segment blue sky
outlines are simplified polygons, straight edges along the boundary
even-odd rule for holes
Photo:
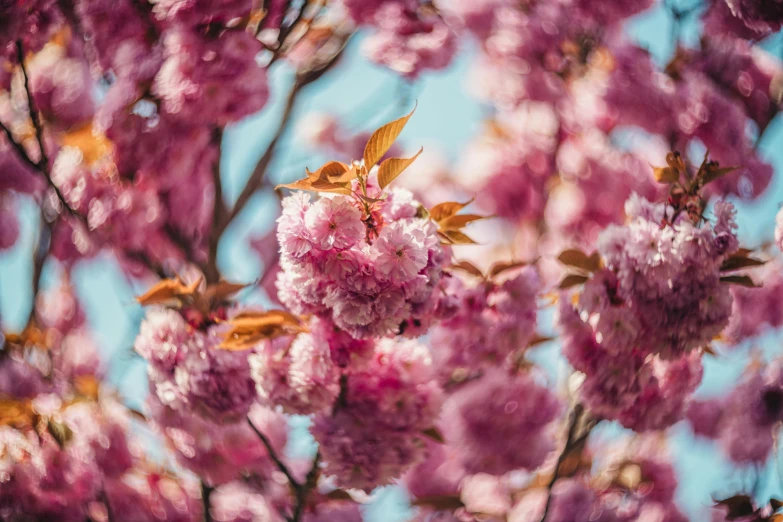
[[[466,94],[464,85],[470,62],[471,49],[467,47],[449,70],[423,77],[415,86],[406,87],[396,76],[364,61],[358,48],[360,41],[353,41],[342,64],[305,94],[293,118],[310,111],[335,113],[353,130],[371,129],[408,109],[414,96],[419,106],[403,137],[404,144],[425,145],[425,151],[435,150],[452,160],[479,129],[485,110]],[[140,407],[146,389],[143,363],[129,354],[143,312],[132,298],[140,289],[130,287],[115,265],[99,259],[80,266],[73,277],[109,366],[109,377],[133,406]],[[221,161],[226,197],[231,200],[236,197],[276,127],[290,80],[290,72],[280,67],[272,73],[273,100],[265,111],[227,129]],[[709,503],[712,492],[732,492],[741,486],[746,473],[732,469],[710,444],[694,441],[683,427],[674,427],[674,448],[682,485],[679,500],[692,515]],[[12,251],[0,255],[0,313],[4,328],[18,328],[30,307],[29,284],[32,270],[28,261],[35,238],[35,212],[31,205],[22,205],[22,239]],[[221,245],[219,267],[234,281],[251,281],[259,275],[260,263],[247,245],[247,239],[268,231],[276,203],[269,194],[259,194],[227,232]],[[777,177],[764,196],[750,205],[740,205],[740,229],[752,247],[771,237],[775,214],[783,197],[783,181]],[[627,31],[663,62],[673,49],[669,40],[671,19],[662,8],[631,21]],[[319,165],[324,159],[302,148],[291,133],[283,139],[280,153],[269,171],[275,180],[290,178]],[[744,368],[745,357],[741,353],[709,361],[701,394],[716,394],[728,389]],[[405,512],[400,493],[387,489],[368,510],[369,520],[390,522],[403,519]],[[777,118],[761,145],[762,154],[776,166],[776,172],[783,172],[782,123]],[[767,471],[768,493],[781,491],[781,482],[776,460]],[[757,344],[767,351],[778,351],[781,336],[769,335]],[[309,444],[305,436],[293,440],[291,452],[307,451]],[[692,23],[684,27],[684,40],[694,42],[699,29]],[[543,348],[539,358],[553,365],[553,347]],[[767,45],[772,49],[781,49],[779,36]],[[303,433],[305,421],[295,421],[296,433]]]

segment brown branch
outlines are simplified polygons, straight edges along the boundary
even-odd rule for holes
[[[295,28],[302,20],[306,10],[310,4],[310,2],[306,0],[299,10],[295,19],[290,24],[285,27],[281,27],[278,37],[278,44],[268,65],[271,65],[281,57],[285,47],[285,42]],[[284,19],[286,14],[284,11],[283,15]],[[288,6],[290,8],[290,1]]]
[[[23,77],[23,83],[25,91],[29,116],[34,128],[37,142],[40,150],[40,159],[36,164],[26,153],[21,145],[15,142],[9,130],[4,125],[3,128],[8,138],[22,157],[23,161],[35,167],[46,179],[48,184],[54,191],[60,203],[68,213],[85,223],[87,219],[71,207],[60,190],[52,179],[49,169],[49,163],[45,148],[42,123],[35,105],[29,84],[29,76],[24,61],[24,55],[23,44],[21,40],[16,40],[17,57]]]
[[[270,457],[276,466],[285,476],[289,482],[292,491],[294,496],[294,508],[291,517],[285,517],[290,522],[300,522],[310,493],[316,487],[319,475],[320,455],[320,451],[315,454],[311,468],[308,472],[303,483],[298,482],[288,468],[278,456],[267,437],[254,425],[248,416],[248,423],[264,445]]]
[[[221,159],[223,128],[215,128],[213,134],[213,142],[216,144],[218,153],[212,169],[213,174],[214,194],[214,200],[212,216],[212,225],[210,235],[208,241],[208,258],[204,270],[205,276],[207,283],[215,283],[219,281],[220,275],[217,265],[218,246],[222,232],[220,228],[224,220],[227,212],[223,198],[220,164]]]
[[[203,481],[201,481],[201,491],[203,510],[203,514],[204,522],[212,522],[213,520],[211,512],[211,505],[210,496],[214,488],[208,485]]]
[[[247,419],[249,425],[259,438],[265,447],[271,459],[278,469],[282,472],[289,482],[293,490],[297,492],[303,488],[303,485],[298,482],[288,468],[282,461],[277,454],[270,441],[253,423],[249,416]]]
[[[278,143],[290,124],[293,111],[296,101],[303,85],[298,79],[294,84],[288,95],[282,117],[275,133],[265,152],[259,160],[245,186],[236,201],[232,209],[227,216],[222,222],[220,226],[216,228],[218,237],[222,234],[235,217],[242,211],[254,194],[263,184],[265,174],[274,157]]]
[[[307,503],[307,498],[312,490],[316,487],[318,479],[320,459],[320,452],[317,452],[313,460],[311,468],[306,477],[304,485],[298,490],[296,490],[296,500],[291,522],[300,522],[305,507]]]
[[[559,456],[552,476],[547,486],[547,498],[543,513],[540,522],[545,522],[551,506],[552,500],[552,490],[559,476],[561,466],[574,449],[584,442],[589,434],[589,429],[577,437],[577,433],[584,414],[584,407],[580,404],[576,404],[573,409],[567,433],[566,441],[563,449]]]

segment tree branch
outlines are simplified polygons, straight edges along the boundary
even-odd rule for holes
[[[311,468],[306,475],[304,483],[298,482],[288,468],[277,455],[268,438],[254,425],[248,416],[248,423],[264,445],[272,460],[280,471],[285,475],[290,484],[294,497],[294,507],[291,517],[286,517],[289,522],[300,522],[310,493],[317,485],[319,475],[320,451],[315,454]]]
[[[559,477],[560,469],[566,458],[570,455],[572,451],[585,441],[590,432],[589,428],[580,435],[576,435],[584,415],[584,407],[580,404],[576,404],[573,409],[569,426],[568,428],[566,442],[562,451],[558,458],[553,474],[547,486],[547,498],[543,513],[540,522],[545,522],[551,506],[552,498],[552,491],[555,484]]]
[[[300,522],[302,516],[307,502],[307,498],[310,492],[316,487],[318,479],[320,459],[320,452],[317,452],[313,460],[312,466],[306,477],[304,485],[300,489],[296,491],[296,501],[293,514],[290,522]]]
[[[220,164],[222,152],[222,143],[223,129],[218,127],[214,129],[213,136],[213,142],[217,147],[217,157],[213,165],[213,169],[214,199],[212,217],[212,225],[208,242],[208,258],[204,270],[207,283],[215,283],[219,281],[220,275],[217,265],[218,246],[222,232],[220,228],[226,217],[227,212],[223,198]]]
[[[201,481],[201,492],[203,508],[203,512],[204,522],[212,522],[213,520],[211,513],[211,505],[210,496],[214,488],[208,485],[203,481]]]
[[[259,160],[246,184],[228,215],[217,229],[218,236],[222,234],[235,217],[242,211],[254,194],[263,184],[265,174],[275,155],[277,144],[289,126],[296,101],[303,85],[297,78],[287,98],[283,114],[279,125],[272,139],[263,155]]]
[[[293,490],[297,492],[304,487],[295,478],[287,467],[278,456],[271,443],[267,437],[253,424],[252,420],[248,416],[247,420],[249,425],[263,443],[270,457],[276,466],[285,476],[289,482]]]
[[[24,61],[24,54],[23,45],[21,40],[17,40],[16,44],[17,56],[22,74],[29,116],[34,128],[37,142],[40,150],[40,158],[38,162],[34,162],[27,154],[22,145],[15,141],[9,129],[3,125],[3,129],[8,139],[20,155],[23,161],[34,168],[46,178],[48,184],[54,191],[60,203],[67,212],[86,224],[86,219],[79,213],[71,207],[57,185],[53,181],[49,169],[49,163],[44,144],[43,127],[37,110],[35,106],[32,94],[29,85],[29,76]]]

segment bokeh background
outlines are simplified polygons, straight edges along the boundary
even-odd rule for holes
[[[479,132],[489,111],[467,92],[474,50],[466,42],[448,70],[426,73],[414,83],[408,83],[392,73],[368,62],[361,54],[361,32],[351,41],[343,59],[327,76],[305,92],[295,110],[289,131],[283,136],[275,160],[268,172],[275,182],[287,182],[322,164],[327,158],[307,146],[306,127],[315,114],[332,114],[351,132],[370,130],[410,109],[416,100],[419,107],[400,139],[406,151],[413,151],[423,144],[425,151],[419,163],[453,165],[465,145]],[[110,381],[130,406],[141,409],[148,389],[144,361],[134,355],[131,348],[144,313],[133,297],[144,289],[131,285],[111,259],[102,257],[81,264],[73,273],[73,282],[96,334]],[[678,425],[671,429],[672,451],[681,483],[677,501],[692,520],[703,520],[705,508],[713,503],[712,497],[744,490],[764,499],[783,494],[783,462],[780,450],[765,469],[736,469],[708,442],[694,439],[687,428]],[[235,199],[278,126],[285,97],[293,80],[293,72],[283,63],[272,68],[271,80],[272,100],[262,112],[227,128],[223,142],[221,163],[225,199]],[[29,255],[37,241],[37,213],[32,204],[21,204],[21,240],[10,250],[0,254],[0,314],[4,330],[22,329],[31,306],[30,281],[33,273]],[[219,250],[218,265],[231,281],[250,282],[258,278],[264,264],[249,243],[272,229],[277,206],[275,195],[269,192],[259,193],[224,235]],[[759,147],[763,157],[774,165],[777,175],[762,197],[749,204],[738,203],[741,236],[751,248],[771,239],[775,216],[783,197],[783,125],[779,116],[765,133]],[[705,360],[705,378],[696,396],[718,395],[731,388],[754,353],[780,352],[783,336],[774,331],[754,340],[752,346]],[[649,50],[660,64],[666,63],[675,49],[672,33],[674,20],[667,8],[662,5],[631,20],[626,26],[627,35]],[[393,486],[376,490],[367,506],[367,520],[389,522],[405,520],[410,512],[404,493]],[[307,419],[295,419],[287,452],[293,456],[314,451],[306,429]],[[535,356],[554,378],[564,373],[564,363],[556,357],[557,347],[550,344],[537,347]],[[697,17],[690,17],[680,28],[682,41],[687,45],[699,37]],[[771,53],[783,58],[783,37],[777,33],[761,45]],[[622,429],[610,424],[597,429],[597,436],[609,439],[623,435]],[[251,290],[242,297],[249,302],[264,302],[264,294]],[[545,333],[550,326],[551,313],[542,313],[539,328]],[[631,143],[639,137],[631,133],[614,136],[617,141]],[[461,257],[469,257],[468,246],[462,246]],[[407,175],[426,176],[426,168]],[[44,274],[44,285],[54,274]]]

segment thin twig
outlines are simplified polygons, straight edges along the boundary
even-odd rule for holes
[[[547,498],[543,513],[540,522],[545,522],[552,502],[552,491],[555,484],[559,477],[560,469],[563,463],[573,449],[586,439],[589,434],[589,430],[578,437],[576,434],[584,412],[584,407],[580,404],[576,404],[573,409],[564,447],[558,458],[553,474],[547,486]]]
[[[203,508],[204,522],[212,522],[211,505],[210,496],[214,488],[210,486],[203,481],[201,481],[201,492]]]
[[[248,417],[247,421],[252,429],[263,443],[270,457],[279,470],[283,473],[289,482],[293,490],[298,493],[304,486],[298,482],[287,467],[278,456],[271,443],[267,437],[253,424],[252,420]]]
[[[222,231],[220,227],[224,220],[226,215],[226,210],[223,196],[220,163],[221,159],[223,129],[218,127],[214,129],[213,136],[213,143],[215,143],[217,148],[217,157],[213,165],[214,202],[212,216],[212,225],[210,235],[208,241],[208,256],[204,271],[207,283],[217,283],[220,277],[217,263],[218,247]]]
[[[24,161],[35,166],[38,171],[42,173],[50,187],[54,190],[59,201],[65,210],[75,217],[86,223],[86,219],[79,213],[71,207],[60,190],[52,179],[49,169],[49,163],[45,148],[42,123],[35,105],[29,84],[29,76],[24,61],[24,55],[23,44],[21,40],[16,40],[17,57],[23,77],[23,83],[27,101],[29,116],[34,128],[37,142],[40,150],[40,157],[37,163],[33,161],[26,153],[21,145],[15,142],[9,130],[4,125],[3,128],[10,142],[12,142]]]
[[[301,21],[308,6],[309,2],[306,1],[301,7],[295,19],[287,26],[281,28],[278,37],[278,46],[268,64],[269,66],[280,58],[284,49],[284,45],[286,40],[296,26]]]
[[[25,163],[31,168],[37,171],[39,170],[38,164],[31,159],[24,148],[20,143],[16,141],[10,129],[4,124],[0,120],[0,127],[4,132],[7,138],[7,140],[17,152],[21,160]]]
[[[277,129],[265,152],[259,160],[246,184],[228,215],[217,229],[218,235],[222,233],[239,213],[243,210],[256,191],[262,186],[266,172],[274,157],[277,145],[279,141],[289,126],[294,107],[298,96],[301,91],[302,84],[298,81],[296,81],[289,93],[281,119]]]
[[[296,500],[291,522],[300,522],[305,507],[307,503],[307,498],[310,492],[316,487],[318,479],[320,459],[320,452],[317,452],[313,460],[312,466],[306,477],[304,485],[300,489],[296,490]]]

